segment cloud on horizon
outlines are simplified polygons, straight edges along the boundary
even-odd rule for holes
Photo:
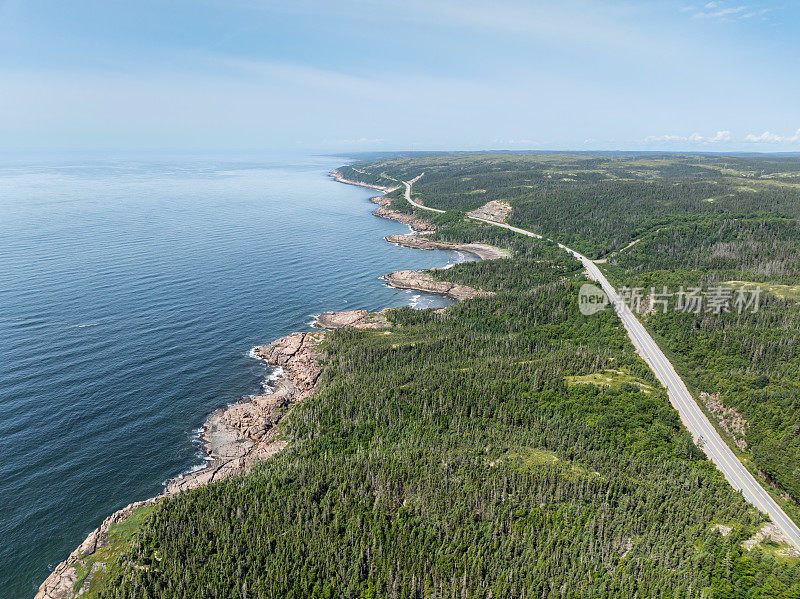
[[[702,144],[710,144],[723,142],[727,142],[731,140],[731,131],[727,130],[722,130],[717,132],[714,136],[708,137],[703,136],[696,132],[687,136],[669,134],[658,136],[649,136],[644,139],[644,143],[666,142],[664,143],[687,142]]]
[[[775,144],[784,143],[789,143],[800,142],[800,129],[798,129],[793,136],[781,136],[768,131],[766,131],[759,135],[749,134],[745,136],[745,141],[752,143],[777,143]]]

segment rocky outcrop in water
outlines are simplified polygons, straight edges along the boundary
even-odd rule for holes
[[[383,276],[389,286],[404,289],[408,289],[431,293],[443,294],[458,301],[479,297],[484,297],[494,295],[493,293],[449,282],[435,280],[430,274],[417,271],[396,271]]]
[[[345,327],[349,327],[357,329],[382,329],[391,327],[392,325],[385,317],[383,312],[373,313],[363,310],[355,310],[351,311],[326,312],[315,318],[315,326],[327,329],[333,329]]]
[[[313,393],[316,381],[321,371],[319,361],[322,356],[316,349],[325,332],[295,333],[254,349],[252,354],[270,364],[282,368],[282,375],[275,381],[273,393],[242,398],[237,403],[212,413],[204,424],[201,436],[210,460],[208,467],[171,481],[163,493],[167,495],[198,487],[228,477],[243,474],[255,463],[273,455],[285,447],[286,442],[277,438],[274,427],[288,412],[292,405],[308,397]]]
[[[317,347],[324,336],[324,332],[298,332],[282,338],[267,345],[261,346],[254,349],[254,354],[270,364],[282,367],[287,379],[295,386],[297,393],[294,401],[305,398],[312,393],[317,379],[321,371],[319,364],[321,354],[317,351]]]
[[[377,196],[369,199],[379,206],[372,214],[376,216],[396,221],[409,226],[416,232],[428,233],[436,230],[435,226],[413,215],[394,210],[389,207],[393,199],[385,195],[397,189],[401,186],[399,183],[395,186],[384,186],[355,181],[344,178],[338,170],[333,170],[330,174],[333,179],[339,182],[352,185],[374,189],[384,192],[384,195]]]

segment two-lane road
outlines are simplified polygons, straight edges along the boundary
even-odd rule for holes
[[[684,424],[696,438],[702,440],[702,447],[706,454],[723,473],[732,486],[743,493],[745,499],[769,516],[798,550],[800,550],[800,529],[785,513],[750,472],[743,465],[722,438],[701,409],[672,365],[645,328],[623,301],[595,263],[585,256],[559,243],[558,246],[581,261],[591,279],[599,283],[620,317],[634,345],[653,371],[658,379],[667,390],[670,401],[678,412]],[[542,239],[541,235],[503,223],[470,216],[473,219],[531,237]],[[445,211],[424,206],[411,199],[412,184],[421,177],[423,173],[409,182],[404,182],[406,200],[417,208],[440,213]]]

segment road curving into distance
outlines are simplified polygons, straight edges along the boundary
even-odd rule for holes
[[[683,381],[665,355],[638,319],[620,297],[596,264],[585,256],[559,243],[559,247],[577,258],[584,266],[590,279],[599,283],[622,321],[633,344],[667,391],[671,403],[678,412],[684,425],[692,434],[706,454],[736,490],[741,492],[746,500],[769,516],[796,548],[800,551],[800,529],[788,516],[750,472],[744,466],[725,442],[690,393]],[[472,219],[538,239],[544,239],[541,235],[503,223],[467,215]],[[424,173],[408,182],[404,182],[406,200],[414,206],[421,209],[441,213],[446,211],[424,206],[412,200],[411,191],[413,183],[422,177]]]

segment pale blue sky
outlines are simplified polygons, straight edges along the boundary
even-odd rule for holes
[[[269,2],[254,0],[0,0],[0,150],[309,150],[320,151],[458,149],[655,149],[709,151],[800,151],[800,8],[796,2],[755,0],[700,2],[685,0],[622,1],[410,0]]]

